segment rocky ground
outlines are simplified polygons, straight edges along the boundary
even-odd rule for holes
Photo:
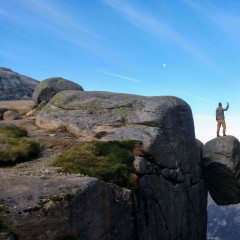
[[[0,174],[17,175],[42,176],[42,178],[55,177],[59,177],[70,176],[70,174],[63,173],[60,168],[55,167],[51,166],[54,159],[65,150],[71,146],[75,143],[81,140],[70,134],[64,130],[59,130],[53,132],[38,128],[35,124],[35,118],[23,116],[23,119],[8,121],[16,125],[21,126],[27,129],[29,138],[34,140],[40,143],[42,149],[41,154],[38,158],[32,161],[20,163],[14,166],[8,167],[0,168]],[[5,106],[13,108],[18,110],[23,111],[27,109],[32,106],[32,101],[8,101],[4,102],[0,102],[0,107]],[[71,174],[72,177],[76,176],[76,174]]]

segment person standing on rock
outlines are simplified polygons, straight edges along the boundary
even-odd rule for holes
[[[227,111],[229,107],[229,103],[227,103],[227,107],[225,108],[222,107],[222,103],[220,102],[218,105],[217,110],[216,108],[216,113],[217,129],[217,137],[221,136],[219,134],[221,126],[223,127],[223,136],[226,136],[226,125],[225,120],[224,111]]]

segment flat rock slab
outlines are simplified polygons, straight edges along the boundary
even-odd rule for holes
[[[133,239],[132,205],[131,204],[130,191],[122,189],[116,186],[111,186],[104,183],[93,178],[79,178],[75,177],[71,178],[65,178],[43,179],[35,177],[25,177],[0,175],[1,184],[0,187],[0,204],[8,210],[0,212],[0,221],[4,221],[5,223],[18,238],[20,240],[28,240],[37,239],[41,240],[54,239],[80,239],[84,240],[93,239]]]
[[[231,136],[222,137],[216,138],[206,143],[203,149],[203,159],[204,173],[208,188],[209,191],[213,199],[217,204],[222,205],[235,204],[240,202],[240,144],[237,138]]]

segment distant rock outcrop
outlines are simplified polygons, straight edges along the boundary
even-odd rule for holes
[[[190,106],[180,99],[173,97],[146,97],[133,95],[104,92],[63,91],[54,96],[51,100],[37,115],[36,124],[43,128],[53,130],[59,128],[64,128],[75,135],[84,139],[115,140],[140,140],[143,144],[143,149],[147,154],[146,159],[138,158],[134,162],[138,176],[138,186],[133,192],[133,212],[135,235],[135,239],[144,240],[159,240],[175,240],[179,239],[186,240],[193,239],[206,240],[206,233],[207,215],[206,211],[207,201],[207,193],[201,170],[201,144],[196,142],[192,114]],[[115,239],[110,237],[104,239]]]
[[[66,90],[74,90],[83,91],[83,87],[78,84],[60,77],[53,77],[55,78],[51,78],[41,81],[36,87],[33,94],[33,101],[37,104],[38,104],[44,101],[45,103],[49,102],[52,97],[59,92]]]
[[[28,77],[24,76],[12,71],[11,69],[0,67],[0,101],[7,100],[28,100],[32,99],[32,94],[35,88],[38,83],[38,81]]]
[[[222,205],[235,204],[240,202],[240,145],[239,140],[232,136],[222,137],[216,138],[206,143],[203,149],[203,162],[205,178],[206,180],[208,189],[213,199],[217,204]]]

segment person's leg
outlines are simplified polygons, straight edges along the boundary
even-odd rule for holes
[[[217,122],[217,137],[219,137],[219,134],[221,125],[221,121],[219,119]]]
[[[222,120],[223,132],[223,136],[226,136],[226,124],[225,120]]]

